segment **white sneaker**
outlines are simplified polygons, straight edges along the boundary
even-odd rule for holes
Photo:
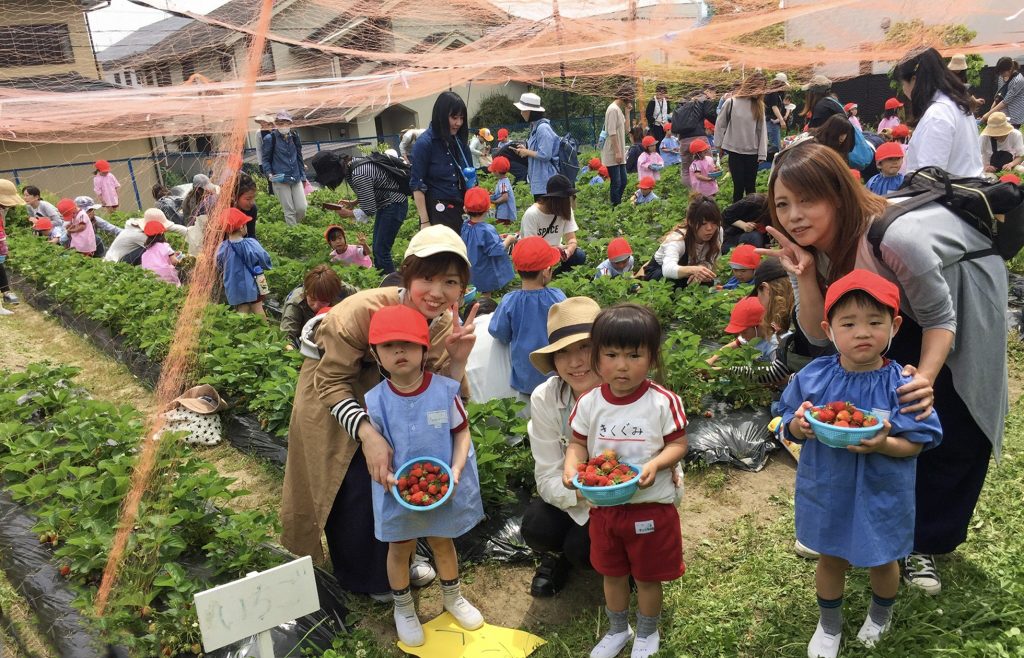
[[[808,559],[815,560],[820,558],[820,553],[810,548],[803,544],[798,540],[795,540],[794,547],[794,552],[799,556]]]
[[[636,637],[633,644],[631,652],[631,658],[647,658],[657,653],[660,647],[660,635],[657,630],[646,638]]]
[[[394,611],[394,617],[398,636],[400,641],[411,647],[422,646],[425,642],[425,638],[423,629],[414,608],[410,612],[406,613],[401,611],[396,607]]]
[[[436,578],[436,572],[425,557],[418,555],[414,555],[410,568],[410,583],[413,587],[420,588],[427,586]]]
[[[937,571],[934,556],[915,552],[910,554],[907,558],[900,562],[903,579],[906,584],[919,588],[929,595],[938,595],[941,591],[941,581]]]
[[[7,309],[0,306],[0,316],[7,316],[12,315],[15,313],[12,311]]]
[[[833,635],[826,633],[819,622],[808,646],[807,653],[808,658],[837,658],[839,650],[842,633]]]
[[[371,593],[367,595],[373,600],[380,603],[393,603],[393,595],[391,591],[384,591],[386,592]]]
[[[634,636],[633,629],[627,625],[627,631],[614,634],[608,633],[601,640],[592,650],[590,654],[590,658],[615,658]]]
[[[883,625],[879,625],[873,621],[869,614],[863,624],[857,636],[858,641],[868,648],[873,648],[876,644],[882,635],[888,631],[891,625],[891,619]]]
[[[17,305],[20,303],[20,299],[12,292],[7,292],[3,294],[3,302],[13,305]]]
[[[450,606],[446,603],[444,607],[456,620],[459,625],[464,629],[469,631],[476,630],[484,625],[484,621],[481,612],[460,595]]]

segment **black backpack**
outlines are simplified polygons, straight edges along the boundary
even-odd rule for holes
[[[705,134],[704,125],[704,113],[703,102],[699,100],[691,100],[682,103],[674,111],[671,118],[672,132],[684,138],[703,135]]]
[[[352,160],[349,167],[353,169],[366,162],[370,162],[382,169],[392,181],[397,184],[398,191],[406,195],[411,195],[410,181],[411,165],[403,160],[387,154],[374,152],[365,157]]]
[[[316,181],[321,185],[326,188],[334,190],[343,182],[344,178],[342,165],[344,156],[338,151],[323,150],[316,153],[311,159],[310,163],[314,170]]]
[[[1024,245],[1024,190],[1012,183],[993,182],[983,178],[953,178],[946,172],[936,167],[926,167],[908,175],[900,189],[889,194],[889,198],[910,198],[900,204],[890,204],[881,217],[875,220],[869,228],[868,239],[877,258],[881,260],[881,242],[888,227],[902,215],[931,202],[941,204],[991,241],[991,247],[965,254],[960,260],[970,260],[996,254],[1007,260],[1011,260]]]

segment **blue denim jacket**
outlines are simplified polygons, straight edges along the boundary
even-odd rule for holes
[[[537,156],[528,158],[528,178],[531,194],[546,194],[547,182],[552,176],[558,173],[555,163],[559,146],[560,138],[551,127],[548,119],[540,119],[533,122],[527,144],[529,149],[537,152]]]
[[[286,137],[275,129],[269,134],[264,136],[261,150],[263,171],[267,174],[283,175],[295,179],[293,182],[306,180],[302,157],[301,141],[294,130]]]
[[[410,190],[415,191],[422,191],[430,198],[448,200],[461,200],[464,195],[464,183],[460,183],[461,168],[471,164],[472,160],[468,145],[461,140],[456,140],[463,152],[461,159],[457,152],[449,147],[442,139],[435,138],[432,127],[428,127],[424,133],[417,139],[412,151],[410,181]]]

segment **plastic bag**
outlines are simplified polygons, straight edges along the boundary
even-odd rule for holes
[[[772,440],[767,426],[772,417],[767,410],[733,409],[728,403],[713,403],[710,407],[713,414],[711,418],[698,417],[691,420],[687,428],[687,436],[689,444],[688,460],[699,459],[707,464],[722,462],[730,464],[742,470],[757,472],[764,468],[769,452],[779,447]]]

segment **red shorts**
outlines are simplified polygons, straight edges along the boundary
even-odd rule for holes
[[[591,510],[589,529],[591,544],[590,560],[595,570],[604,576],[617,577],[632,575],[635,580],[645,582],[670,581],[678,578],[685,572],[679,514],[674,505],[659,503],[642,503],[607,507],[595,507]]]

